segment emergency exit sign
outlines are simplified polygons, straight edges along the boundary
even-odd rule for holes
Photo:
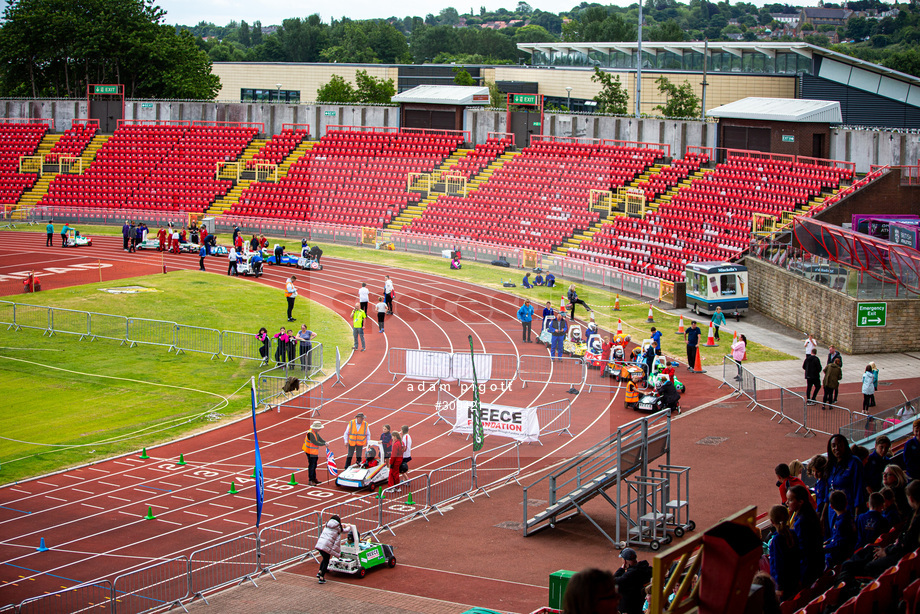
[[[793,142],[796,140],[795,139],[794,135],[782,135],[782,142]]]
[[[883,302],[875,303],[857,303],[857,327],[885,327],[887,318],[887,303]]]
[[[512,104],[531,105],[537,105],[537,95],[513,94],[512,97]]]
[[[118,85],[95,85],[94,88],[94,94],[118,94]]]

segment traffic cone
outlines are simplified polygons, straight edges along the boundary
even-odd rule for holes
[[[620,311],[619,295],[617,293],[614,306],[614,311]]]
[[[623,330],[622,321],[621,319],[618,319],[618,323],[616,333],[616,335],[621,335],[623,334]]]
[[[252,474],[250,477],[252,478],[256,478],[257,477],[256,472],[256,468],[254,467]]]
[[[678,330],[677,329],[676,334],[680,335],[684,335],[685,333],[685,329],[684,318],[681,314],[680,318]]]
[[[702,369],[701,357],[701,353],[699,347],[697,347],[695,362],[694,366],[693,371],[697,373],[705,373],[706,371]]]
[[[146,448],[143,448],[142,452],[139,458],[143,459],[147,459],[151,458],[147,455],[146,450]]]
[[[292,486],[294,486],[298,485],[298,484],[295,479],[294,473],[292,471],[291,475],[290,480],[288,484]]]
[[[564,312],[565,312],[568,304],[567,299],[565,295],[564,294],[561,298],[560,303],[560,310]]]
[[[227,494],[237,494],[239,491],[236,489],[234,481],[231,481],[231,485],[230,489]]]
[[[408,494],[408,497],[405,503],[407,505],[415,505],[413,498],[411,490]]]
[[[647,319],[647,323],[654,323],[653,310],[651,306],[649,306],[648,316]]]
[[[50,549],[46,546],[45,539],[42,537],[40,540],[40,544],[38,548],[37,547],[37,552],[44,552],[49,550]]]
[[[379,486],[377,495],[374,497],[377,499],[385,499],[385,495],[384,495],[382,486]]]
[[[188,464],[184,461],[184,455],[182,454],[180,454],[180,458],[178,462],[177,461],[177,465],[184,465]]]
[[[147,516],[146,514],[145,519],[149,520],[156,519],[156,516],[153,514],[151,505],[150,507],[149,505]]]
[[[707,342],[705,343],[705,347],[717,347],[714,336],[714,327],[711,321],[709,325]]]

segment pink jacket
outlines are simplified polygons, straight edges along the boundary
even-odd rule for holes
[[[733,359],[737,361],[742,361],[744,357],[746,345],[743,341],[740,340],[731,345],[732,355]]]

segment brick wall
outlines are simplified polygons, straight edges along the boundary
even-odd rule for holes
[[[856,328],[857,300],[787,272],[780,268],[753,258],[746,258],[745,263],[749,270],[749,297],[752,308],[782,323],[802,332],[803,339],[809,331],[823,344],[833,344],[848,354],[861,354],[920,350],[920,299],[887,299],[887,325],[882,328]]]

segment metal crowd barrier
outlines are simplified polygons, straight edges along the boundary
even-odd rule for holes
[[[189,558],[182,556],[156,563],[147,567],[117,576],[113,584],[113,593],[118,614],[139,614],[167,607],[171,608],[177,606],[184,608],[181,602],[189,596]]]
[[[247,580],[255,584],[254,577],[259,574],[258,539],[257,534],[251,533],[192,552],[188,560],[189,593],[194,598],[200,597],[207,601],[204,597],[204,592],[231,584],[240,584]]]
[[[475,358],[477,381],[481,384],[494,380],[510,383],[517,377],[518,365],[518,360],[515,355],[503,354],[474,354]],[[455,379],[462,382],[473,382],[473,362],[470,358],[471,354],[462,352],[458,352],[451,355],[450,379]]]
[[[388,353],[387,362],[388,371],[393,377],[393,382],[399,377],[442,381],[451,379],[451,352],[402,348],[391,348]]]
[[[14,323],[16,330],[23,328],[27,328],[44,331],[43,333],[51,332],[51,308],[49,307],[32,305],[17,303],[14,308]]]
[[[106,580],[85,583],[69,588],[24,600],[18,605],[18,613],[23,614],[50,614],[59,612],[78,613],[100,610],[114,611],[112,583]]]
[[[7,301],[0,301],[0,325],[6,325],[8,330],[15,326],[15,309],[16,303]]]
[[[126,339],[130,347],[140,344],[163,346],[171,350],[175,347],[177,323],[173,322],[154,320],[141,318],[127,317],[127,334]]]
[[[553,434],[557,433],[561,435],[566,434],[573,436],[570,430],[571,424],[571,400],[567,399],[563,399],[531,407],[536,410],[539,426],[539,436]]]
[[[380,516],[380,500],[371,494],[363,497],[358,497],[337,503],[321,510],[320,515],[320,526],[324,526],[332,515],[338,515],[343,523],[355,525],[360,536],[368,535],[373,536],[381,529]]]
[[[174,347],[177,354],[188,351],[209,354],[213,360],[221,353],[221,331],[209,328],[177,324],[175,331],[175,340]]]
[[[429,488],[430,508],[443,514],[439,508],[444,504],[466,496],[472,501],[471,492],[475,491],[475,471],[473,457],[467,457],[440,468],[434,470],[429,473]]]
[[[489,496],[487,489],[493,486],[506,484],[512,480],[520,484],[518,477],[521,472],[520,447],[521,442],[513,441],[497,447],[481,451],[474,456],[475,479],[476,493],[481,492]]]
[[[119,341],[122,343],[127,343],[128,330],[127,317],[123,316],[95,313],[90,311],[90,339],[94,340],[98,338]]]
[[[429,499],[430,491],[428,474],[422,474],[400,482],[400,484],[383,490],[383,499],[379,500],[381,528],[391,531],[393,525],[420,515],[424,516],[427,520],[427,510],[429,506]]]
[[[78,335],[81,341],[90,334],[90,316],[88,312],[70,310],[59,308],[51,308],[51,316],[50,331],[52,335],[56,333]]]
[[[550,384],[571,386],[576,388],[582,385],[586,380],[587,365],[578,358],[565,357],[552,360],[550,356],[540,355],[520,355],[517,373],[525,388],[528,383]]]
[[[262,343],[256,339],[256,335],[251,333],[246,333],[234,331],[222,331],[220,340],[221,354],[225,357],[225,361],[233,358],[247,360],[261,360],[265,359],[272,360],[271,348],[269,345],[269,354],[265,357],[261,357],[260,350],[262,347]]]
[[[304,516],[261,529],[259,533],[259,560],[261,569],[266,570],[293,562],[297,560],[304,561],[311,556],[316,560],[313,550],[320,533],[319,513],[315,512]]]

